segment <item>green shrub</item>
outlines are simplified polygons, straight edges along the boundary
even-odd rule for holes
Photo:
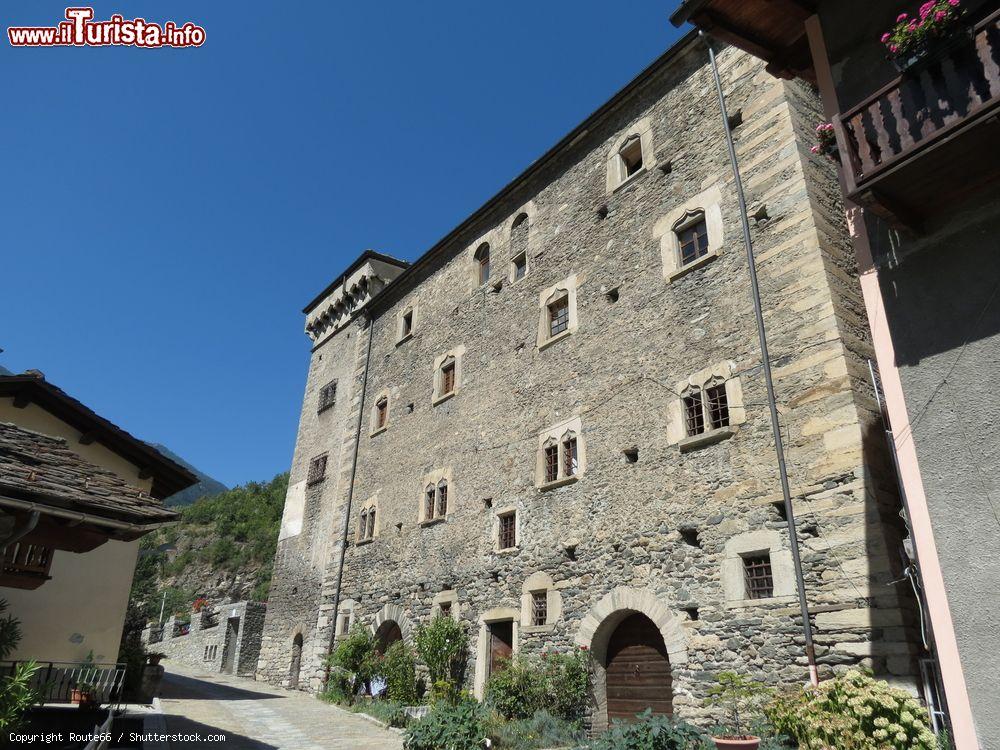
[[[416,701],[416,680],[414,656],[411,649],[401,641],[396,641],[386,651],[380,660],[376,669],[378,674],[386,680],[386,697],[388,701],[404,705],[414,705]]]
[[[363,712],[392,727],[403,728],[409,723],[409,717],[406,713],[404,706],[396,702],[384,700],[372,700],[354,706],[353,710]]]
[[[415,639],[416,650],[422,662],[427,666],[431,684],[431,702],[442,700],[453,703],[460,694],[459,687],[463,682],[468,644],[468,635],[463,624],[445,616],[436,616],[429,625],[418,627]]]
[[[709,689],[706,705],[723,707],[728,722],[723,736],[744,737],[748,732],[748,725],[760,720],[762,703],[771,692],[763,683],[753,681],[738,673],[731,671],[724,671],[715,676],[715,684]]]
[[[507,719],[526,719],[532,717],[536,711],[544,710],[558,718],[570,721],[579,720],[584,715],[588,697],[589,668],[586,654],[582,650],[569,653],[545,653],[540,657],[517,656],[507,664],[506,668],[493,674],[487,684],[486,701],[499,715]]]
[[[647,709],[640,717],[640,721],[636,723],[626,723],[615,720],[609,730],[586,746],[592,750],[700,750],[709,741],[698,729],[682,721],[676,722],[665,716],[653,716],[651,710]]]
[[[545,705],[546,687],[537,661],[518,656],[506,662],[489,677],[485,692],[485,701],[498,715],[509,720],[521,720],[530,718]]]
[[[586,738],[580,722],[571,722],[554,716],[543,710],[539,710],[529,719],[510,721],[498,719],[489,733],[493,746],[499,750],[537,750],[544,748],[579,746]]]
[[[353,700],[353,675],[337,667],[332,667],[324,691],[320,693],[318,697],[325,702],[341,705],[350,705]]]
[[[39,667],[34,661],[16,662],[10,674],[0,679],[0,729],[8,730],[16,728],[20,723],[24,714],[30,706],[37,702],[38,696],[36,689],[32,687],[33,678]],[[5,659],[13,653],[21,639],[22,633],[19,620],[11,614],[0,619],[0,659]],[[0,598],[0,615],[8,609],[6,600]]]
[[[478,750],[484,747],[484,743],[487,733],[487,719],[485,711],[475,700],[463,699],[453,705],[442,702],[435,705],[427,716],[409,725],[405,734],[404,747],[408,750]]]
[[[805,748],[835,747],[839,750],[934,750],[939,746],[930,728],[926,711],[911,695],[857,670],[853,670],[823,683],[816,688],[805,688],[795,692],[778,696],[766,709],[767,716],[777,730],[793,738]]]
[[[374,664],[375,644],[372,635],[361,624],[356,624],[345,637],[341,639],[334,650],[328,658],[328,664],[348,673],[348,699],[352,699],[370,679],[372,675],[371,671]],[[329,691],[329,680],[327,688]]]

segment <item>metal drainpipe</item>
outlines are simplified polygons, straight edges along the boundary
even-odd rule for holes
[[[364,410],[372,345],[373,332],[372,328],[373,324],[370,314],[365,311],[364,316],[368,329],[368,337],[356,429],[346,503],[343,521],[336,589],[334,595],[333,618],[332,627],[327,651],[328,655],[332,653],[337,632],[340,597],[350,518],[353,498],[359,448],[364,415]],[[329,679],[330,668],[327,663],[324,674],[324,690]]]
[[[818,673],[799,549],[792,501],[789,486],[779,419],[774,390],[754,255],[744,192],[734,144],[730,129],[726,105],[715,55],[710,39],[702,30],[698,34],[706,43],[719,102],[720,112],[738,199],[758,335],[760,347],[779,473],[788,525],[789,537],[802,619],[810,681],[814,686],[818,684]]]

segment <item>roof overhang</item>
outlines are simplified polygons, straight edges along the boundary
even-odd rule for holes
[[[764,60],[771,75],[787,79],[800,78],[815,83],[815,73],[807,38],[804,21],[816,13],[817,0],[685,0],[671,16],[671,21],[676,27],[688,22],[719,40],[737,47]]]
[[[98,442],[137,467],[140,479],[152,479],[150,495],[158,499],[162,499],[197,483],[198,479],[192,472],[163,455],[160,451],[110,422],[41,377],[34,375],[0,376],[0,397],[13,397],[15,406],[26,406],[31,402],[55,416],[81,433],[80,442],[84,444]]]

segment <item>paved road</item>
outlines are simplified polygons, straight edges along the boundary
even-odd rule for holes
[[[401,750],[401,737],[347,711],[326,704],[306,694],[278,689],[248,680],[215,674],[195,672],[170,664],[160,693],[167,733],[200,734],[202,741],[180,740],[169,743],[170,750],[213,747],[219,750],[338,750],[342,749],[375,750]],[[225,734],[225,742],[208,742],[207,736]]]

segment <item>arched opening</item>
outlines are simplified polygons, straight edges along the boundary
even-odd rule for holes
[[[293,640],[290,664],[289,677],[289,687],[293,689],[297,689],[299,685],[299,679],[300,673],[303,642],[303,637],[301,633],[297,633]]]
[[[634,613],[625,618],[614,630],[609,638],[605,663],[606,677],[607,715],[609,720],[618,719],[634,722],[636,715],[652,708],[653,714],[668,715],[673,713],[672,698],[672,681],[669,657],[660,630],[650,618],[640,613]]]
[[[376,653],[380,655],[384,654],[393,643],[403,640],[402,630],[399,624],[393,620],[386,620],[380,624],[375,633],[375,647]]]

